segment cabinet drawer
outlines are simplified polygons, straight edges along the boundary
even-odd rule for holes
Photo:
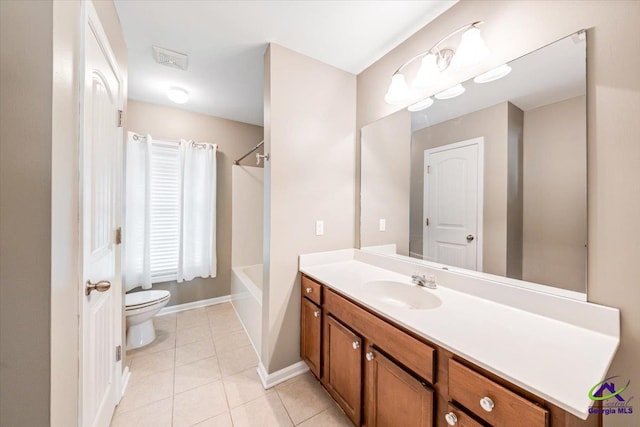
[[[375,343],[375,345],[409,370],[428,382],[434,384],[434,371],[435,349],[420,341],[387,322],[381,319],[328,289],[325,295],[325,309],[346,324]]]
[[[449,394],[451,399],[457,402],[490,424],[497,426],[524,427],[546,427],[548,422],[548,411],[463,365],[453,360],[449,360]]]
[[[318,305],[321,305],[322,301],[321,295],[322,291],[322,286],[316,282],[307,277],[303,275],[301,281],[301,290],[302,296],[309,299]]]

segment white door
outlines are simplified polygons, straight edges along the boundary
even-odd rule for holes
[[[81,227],[82,278],[80,312],[80,393],[80,425],[84,427],[97,427],[108,426],[114,409],[120,397],[119,387],[121,363],[116,360],[116,346],[121,344],[122,295],[120,274],[119,249],[116,243],[116,229],[120,221],[119,207],[120,187],[118,158],[122,141],[122,133],[118,123],[119,111],[122,107],[121,77],[105,34],[91,2],[84,2],[84,75],[81,102],[82,125],[80,149],[81,205],[80,223]],[[96,289],[89,291],[95,285]]]
[[[443,264],[475,270],[481,270],[481,235],[482,195],[482,167],[483,137],[431,149],[424,151],[424,225],[423,250],[424,258]]]

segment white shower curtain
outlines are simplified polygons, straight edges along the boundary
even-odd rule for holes
[[[217,146],[212,144],[197,144],[191,141],[182,140],[177,154],[180,169],[177,178],[178,195],[175,199],[179,225],[174,243],[177,255],[175,277],[178,282],[191,280],[197,277],[216,277],[217,271],[216,240],[216,156]],[[126,150],[126,163],[125,250],[125,286],[127,290],[140,286],[144,289],[150,289],[153,280],[152,267],[155,252],[152,246],[154,233],[159,231],[153,228],[152,198],[158,200],[165,188],[154,192],[154,173],[158,172],[153,167],[155,156],[166,156],[167,141],[153,141],[149,134],[143,141],[133,139],[133,133],[129,133]],[[165,147],[162,153],[161,145]]]
[[[209,144],[197,144],[191,141],[182,141],[181,142],[181,155],[183,163],[182,222],[180,257],[177,280],[180,282],[198,277],[216,277],[217,271],[216,236],[216,158],[217,146]]]
[[[138,286],[147,289],[151,288],[150,255],[150,219],[151,149],[152,139],[150,135],[140,141],[135,141],[133,133],[129,132],[126,147],[126,178],[125,191],[126,195],[125,206],[126,211],[124,228],[125,234],[125,253],[124,278],[126,290],[130,290]]]

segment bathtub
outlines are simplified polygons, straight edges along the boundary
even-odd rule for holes
[[[255,265],[235,267],[232,268],[231,287],[231,301],[248,335],[259,358],[260,358],[261,340],[262,298],[262,286],[263,264],[255,264]]]

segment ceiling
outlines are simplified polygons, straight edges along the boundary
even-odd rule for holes
[[[571,35],[510,62],[512,70],[506,77],[489,83],[477,84],[471,79],[463,84],[466,90],[461,96],[447,100],[435,100],[434,104],[426,109],[412,114],[412,132],[430,126],[507,101],[515,105],[523,111],[554,103],[577,96],[586,94],[586,39],[577,35]]]
[[[273,42],[351,73],[358,74],[458,1],[186,1],[114,0],[128,46],[129,62],[129,99],[176,107],[166,96],[166,90],[175,86],[186,89],[190,96],[189,101],[178,108],[257,125],[263,125],[263,55],[269,42]],[[152,45],[188,54],[189,68],[184,71],[157,64],[153,59]]]

